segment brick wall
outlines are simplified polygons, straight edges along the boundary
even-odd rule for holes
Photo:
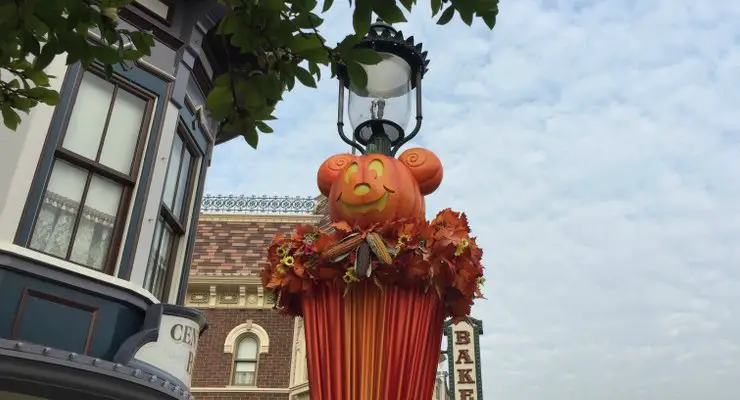
[[[235,327],[251,319],[253,323],[259,325],[267,331],[270,341],[269,353],[259,355],[257,377],[257,387],[266,388],[288,388],[290,383],[290,373],[294,324],[294,319],[280,314],[273,310],[226,309],[218,308],[203,310],[209,322],[209,328],[200,339],[192,383],[192,387],[221,387],[228,386],[231,375],[233,354],[224,353],[224,342],[229,332]],[[197,396],[202,399],[203,395]]]
[[[261,393],[228,393],[218,392],[204,393],[203,392],[195,394],[196,400],[289,400],[289,394]]]

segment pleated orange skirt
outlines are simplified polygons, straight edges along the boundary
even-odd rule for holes
[[[425,293],[421,290],[398,287],[388,287],[382,291],[371,282],[353,284],[351,289],[346,295],[339,289],[327,287],[319,288],[310,295],[305,296],[302,303],[307,351],[308,372],[311,400],[427,400],[432,398],[443,333],[444,304],[434,290]]]

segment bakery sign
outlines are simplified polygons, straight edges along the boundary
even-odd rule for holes
[[[449,385],[453,400],[483,400],[480,355],[480,346],[479,339],[483,332],[481,321],[473,318],[469,318],[454,325],[451,320],[445,323],[445,335],[447,339],[447,354],[450,378]]]

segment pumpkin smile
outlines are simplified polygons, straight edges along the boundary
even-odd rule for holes
[[[388,203],[389,193],[387,190],[378,200],[373,201],[369,203],[361,204],[353,205],[355,204],[349,204],[341,200],[341,194],[338,200],[346,211],[353,213],[364,213],[369,212],[375,210],[379,211],[383,211]]]

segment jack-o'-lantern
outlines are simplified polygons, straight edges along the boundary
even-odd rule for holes
[[[367,227],[375,223],[382,223],[390,220],[407,219],[423,219],[425,215],[424,195],[432,193],[441,183],[443,172],[441,162],[431,151],[419,148],[406,150],[398,159],[380,154],[357,155],[341,154],[330,157],[321,166],[318,172],[317,181],[321,193],[328,197],[330,218],[335,222],[343,221],[362,227]]]

